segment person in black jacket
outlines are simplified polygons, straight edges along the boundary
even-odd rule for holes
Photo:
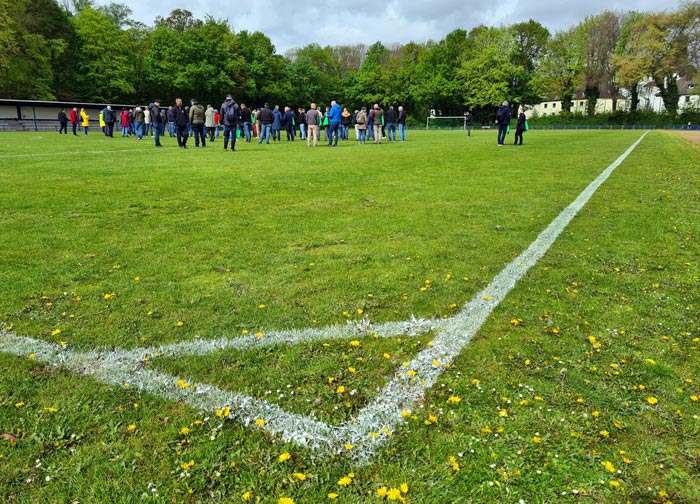
[[[175,102],[175,105],[172,110],[172,116],[174,120],[178,145],[180,148],[187,149],[188,129],[188,115],[182,105],[182,99],[178,97]]]
[[[274,121],[274,116],[271,109],[269,108],[269,104],[265,102],[265,104],[259,113],[259,117],[261,124],[261,131],[259,135],[259,139],[258,143],[261,144],[265,140],[268,145],[270,143],[271,129],[272,124]]]
[[[518,116],[515,135],[515,140],[514,145],[523,145],[523,133],[525,130],[526,117],[525,115],[523,106],[521,105],[518,109]],[[518,143],[518,139],[521,141]]]
[[[498,145],[503,146],[508,129],[511,119],[511,115],[508,101],[504,101],[501,107],[498,108],[496,115],[496,123],[498,126]]]
[[[465,112],[465,126],[467,130],[469,138],[471,135],[471,130],[473,123],[473,117],[470,111]]]
[[[104,108],[102,112],[103,116],[103,120],[105,124],[105,131],[104,129],[105,136],[113,137],[114,125],[116,121],[116,115],[112,109],[110,105],[109,105]]]
[[[62,108],[58,114],[58,118],[60,125],[59,134],[62,134],[64,131],[67,136],[68,132],[67,127],[68,119],[67,115],[64,109]]]
[[[384,116],[386,129],[387,133],[387,137],[389,142],[396,142],[396,127],[397,115],[392,105],[389,107]]]
[[[398,117],[399,133],[399,137],[401,142],[405,142],[405,127],[407,115],[405,110],[403,106],[398,106]]]

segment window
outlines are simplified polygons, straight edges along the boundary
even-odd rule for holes
[[[691,96],[687,95],[685,97],[685,103],[689,103],[690,99],[690,97]]]
[[[544,106],[545,110],[546,108],[547,110],[548,104],[545,103]]]
[[[552,106],[552,108],[556,108],[556,103],[553,103]]]
[[[580,103],[581,108],[582,107],[584,106],[584,102],[582,100]]]

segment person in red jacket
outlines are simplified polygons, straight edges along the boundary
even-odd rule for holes
[[[73,134],[77,136],[77,128],[79,121],[79,116],[77,107],[73,107],[71,111],[70,112],[70,121],[72,125]]]

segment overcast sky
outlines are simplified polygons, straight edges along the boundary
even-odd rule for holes
[[[626,1],[610,0],[527,0],[348,0],[341,2],[330,0],[319,0],[312,2],[277,0],[190,0],[186,2],[159,0],[113,0],[131,7],[135,20],[151,26],[157,16],[167,17],[177,7],[191,11],[196,18],[202,19],[208,14],[217,19],[226,19],[234,31],[260,31],[269,37],[280,55],[293,48],[315,43],[322,45],[351,45],[359,43],[370,45],[379,40],[385,44],[436,41],[457,28],[470,29],[481,24],[492,26],[507,25],[534,19],[553,32],[573,26],[588,16],[607,9],[625,11],[633,10],[646,11],[675,10],[681,5],[682,0],[630,0]],[[96,4],[108,4],[110,0],[96,0]]]

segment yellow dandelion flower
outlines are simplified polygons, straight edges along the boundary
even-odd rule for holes
[[[390,359],[391,357],[392,356],[388,353],[384,353],[383,356],[386,359]]]
[[[258,308],[261,309],[265,309],[266,307],[266,305],[264,304],[259,304]]]
[[[503,418],[508,417],[508,413],[506,409],[501,409],[499,412],[499,417]]]
[[[482,296],[483,300],[488,301],[492,300],[493,298],[494,297],[487,295]]]
[[[386,497],[388,493],[388,488],[385,486],[383,486],[379,488],[376,493],[377,497],[382,498]]]
[[[350,443],[345,443],[344,446],[345,449],[348,450],[352,450],[354,447],[355,446]]]
[[[359,308],[356,311],[358,315],[362,315],[363,314],[363,310]]]
[[[415,377],[417,373],[415,370],[409,370],[406,372],[407,376],[411,377]]]
[[[401,414],[401,415],[403,418],[407,418],[411,416],[411,413],[409,411],[405,410],[403,410]]]
[[[612,473],[616,472],[616,469],[614,465],[609,461],[602,461],[601,464],[607,471]]]
[[[356,368],[352,367],[348,367],[348,371],[353,374],[356,373]]]
[[[195,464],[194,460],[189,460],[191,461],[181,464],[181,468],[186,471],[192,468]]]
[[[408,493],[409,489],[407,483],[403,483],[401,484],[400,484],[399,488],[401,491],[401,492],[405,494]]]
[[[341,385],[337,387],[336,392],[339,394],[343,394],[345,391],[345,387],[342,385]]]
[[[542,440],[541,439],[539,436],[534,436],[532,439],[533,443],[538,444],[540,444]]]
[[[609,431],[605,430],[601,430],[599,433],[602,437],[607,438],[610,436]]]
[[[303,473],[294,473],[291,475],[299,481],[305,481],[307,478],[307,476]]]
[[[180,434],[184,436],[188,435],[190,433],[190,429],[187,427],[182,427],[180,431]]]
[[[184,323],[183,321],[179,321],[176,323],[177,327],[181,327],[185,324]]]
[[[353,340],[351,341],[350,342],[350,346],[355,347],[359,347],[361,344],[359,340]]]
[[[352,483],[352,479],[350,477],[346,476],[341,478],[340,478],[337,483],[338,485],[343,486],[345,487],[350,485]]]
[[[645,361],[645,363],[652,365],[655,365],[656,363],[656,361],[650,358],[646,358]]]
[[[258,339],[263,337],[264,336],[263,332],[257,332],[255,335],[256,339],[257,337]]]
[[[658,403],[658,399],[652,396],[647,398],[647,402],[651,405],[654,405]]]
[[[136,429],[136,425],[134,424],[130,424],[129,426],[128,424],[127,430],[130,432],[134,432]]]
[[[448,398],[448,402],[453,404],[457,404],[461,402],[461,398],[457,396],[452,396]]]
[[[388,491],[387,495],[387,499],[393,501],[398,500],[402,501],[404,500],[399,489],[395,488],[390,488]]]
[[[621,484],[618,481],[612,480],[609,483],[610,487],[614,489],[615,489],[619,488]]]
[[[281,463],[286,461],[290,459],[291,457],[290,453],[288,452],[283,452],[285,453],[280,454],[278,458],[278,461]]]
[[[698,402],[700,399],[700,397],[696,395],[691,395],[690,397],[691,401],[696,402]]]
[[[176,383],[181,389],[185,389],[191,386],[190,384],[183,380],[182,379],[178,379]]]
[[[52,337],[53,336],[56,336],[60,334],[61,334],[61,329],[59,328],[56,329],[51,332]]]
[[[260,427],[264,426],[265,424],[265,423],[264,419],[260,418],[258,418],[255,420],[255,424]]]
[[[252,496],[250,491],[245,491],[247,492],[243,493],[241,497],[243,501],[248,501],[250,500]]]
[[[449,459],[450,464],[453,470],[453,471],[457,472],[461,469],[459,464],[455,456],[450,456]]]
[[[329,500],[336,500],[339,495],[339,494],[331,492],[332,493],[328,493],[327,496]]]
[[[35,353],[30,353],[28,357],[31,360],[35,359]]]
[[[286,497],[282,497],[278,499],[278,504],[294,504],[294,500],[291,498]]]

